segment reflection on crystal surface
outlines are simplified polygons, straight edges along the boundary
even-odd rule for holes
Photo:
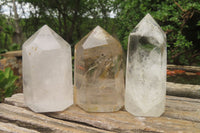
[[[125,107],[127,111],[134,115],[139,116],[160,116],[164,111],[165,106],[166,84],[166,36],[160,27],[151,16],[150,14],[147,14],[135,28],[129,37],[128,51],[127,60],[126,86],[125,99]]]
[[[23,45],[23,84],[25,100],[27,106],[36,112],[50,112],[59,111],[63,110],[73,104],[73,93],[72,80],[71,49],[70,45],[46,25],[40,29],[26,41]]]
[[[76,44],[75,49],[75,99],[77,104],[82,108],[87,111],[92,112],[110,112],[119,110],[123,105],[124,82],[123,55],[121,44],[105,31],[100,27],[98,26],[93,30],[80,41]]]

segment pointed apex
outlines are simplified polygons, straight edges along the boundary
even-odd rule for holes
[[[39,30],[43,30],[52,29],[47,25],[46,24],[42,26]]]
[[[150,14],[151,13],[147,13],[145,17],[150,18],[154,19],[153,18]]]
[[[141,21],[143,20],[147,20],[151,21],[152,24],[159,26],[153,17],[148,13],[146,15]]]
[[[47,32],[51,32],[52,30],[48,25],[44,25],[37,31],[42,32],[40,31],[45,32],[43,31]]]
[[[94,31],[98,30],[102,30],[106,32],[101,26],[97,25],[93,30]]]
[[[45,25],[42,26],[42,28],[51,28],[49,26],[45,24]]]
[[[103,28],[101,26],[97,25],[94,29],[98,28],[96,29],[101,28]]]
[[[99,31],[108,33],[100,26],[98,25],[91,31],[94,32]]]
[[[166,39],[166,36],[164,32],[158,24],[149,13],[137,24],[137,25],[134,29],[131,34],[136,34],[142,37],[152,37],[156,40],[158,40],[159,44],[164,44]]]
[[[42,50],[47,50],[58,49],[62,47],[66,47],[66,46],[70,47],[70,45],[63,39],[54,31],[49,27],[49,26],[45,25],[43,26],[35,33],[23,44],[24,46],[28,45],[31,46],[35,46]]]
[[[138,31],[138,29],[144,29],[144,30],[146,29],[142,26],[155,27],[156,27],[160,29],[160,31],[162,31],[164,33],[160,27],[159,25],[149,13],[147,13],[145,17],[140,21],[134,29],[133,32]]]
[[[86,49],[92,48],[95,47],[104,45],[108,45],[108,43],[109,45],[108,40],[113,39],[111,40],[115,40],[111,35],[102,28],[100,26],[96,26],[87,36],[87,38],[83,45],[83,48]]]

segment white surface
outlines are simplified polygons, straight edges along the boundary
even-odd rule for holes
[[[40,29],[26,41],[23,45],[23,83],[25,102],[29,108],[36,112],[51,112],[64,110],[68,107],[73,104],[73,95],[72,76],[71,53],[71,49],[69,44],[63,40],[63,39],[47,26],[45,25]]]

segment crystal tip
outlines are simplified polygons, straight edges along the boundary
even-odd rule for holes
[[[153,18],[150,14],[151,13],[147,13],[145,17],[144,18],[154,19]]]
[[[102,29],[102,27],[98,25],[93,29]]]
[[[51,28],[46,24],[41,27],[42,28],[46,28],[44,29],[49,28]]]

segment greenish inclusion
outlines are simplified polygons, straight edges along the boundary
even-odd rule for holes
[[[142,37],[139,39],[139,43],[142,44],[140,46],[141,48],[146,50],[149,51],[153,50],[156,46],[150,43],[149,42],[148,38],[146,37]]]
[[[161,48],[156,46],[157,45],[154,45],[150,43],[149,42],[145,37],[144,37],[140,39],[139,41],[140,45],[138,46],[145,50],[149,52],[153,50],[154,48],[155,52],[156,50],[158,54],[159,53],[161,52]]]
[[[149,43],[144,43],[140,45],[141,47],[142,48],[149,51],[153,50],[156,46]]]

